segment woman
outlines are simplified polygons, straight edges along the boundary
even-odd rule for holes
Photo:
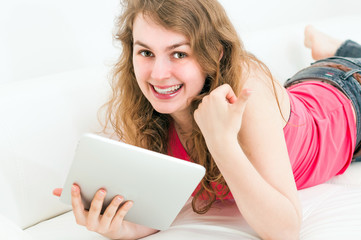
[[[336,175],[343,173],[350,163],[360,135],[359,125],[361,88],[355,79],[353,69],[360,70],[359,60],[339,58],[322,61],[297,74],[287,82],[288,90],[274,80],[264,64],[245,50],[225,12],[217,0],[124,0],[124,11],[118,22],[116,40],[122,42],[122,54],[114,69],[113,94],[108,104],[108,119],[121,140],[142,147],[201,164],[207,169],[206,175],[193,195],[193,210],[198,213],[205,213],[217,199],[234,199],[242,215],[262,239],[298,239],[302,218],[302,211],[298,197],[297,190],[324,182]],[[74,185],[72,192],[73,208],[77,223],[112,239],[131,239],[143,237],[158,231],[122,220],[133,203],[128,202],[118,209],[122,201],[122,196],[116,196],[102,216],[100,211],[106,191],[99,189],[88,212],[82,206],[79,187]],[[350,49],[351,42],[342,43],[323,35],[310,27],[306,31],[306,46],[312,47],[315,58],[332,56],[338,48],[341,53]],[[328,42],[337,41],[325,50],[317,48],[322,37]]]

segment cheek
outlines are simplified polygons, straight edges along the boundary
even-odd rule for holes
[[[138,60],[133,58],[133,67],[135,76],[138,83],[139,84],[146,78],[147,70],[146,66]]]
[[[196,88],[203,87],[203,86],[205,82],[206,75],[202,70],[200,66],[194,62],[190,63],[177,68],[177,74],[178,78],[183,80],[186,84],[189,84]]]
[[[141,68],[139,68],[139,63],[133,55],[133,62],[132,60],[133,65],[134,73],[137,79],[139,78],[137,77],[141,74],[139,72]]]
[[[203,87],[205,83],[205,80],[206,76],[202,71],[202,70],[198,68],[194,68],[193,71],[190,71],[189,78],[187,79],[190,79],[189,83],[191,83],[191,84],[194,89],[194,91],[200,92]]]

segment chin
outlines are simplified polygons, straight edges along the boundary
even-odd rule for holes
[[[163,114],[171,114],[175,111],[160,110],[155,109],[158,113]]]
[[[152,105],[155,111],[159,112],[157,113],[166,114],[170,114],[174,112],[174,109],[164,108],[157,106]]]

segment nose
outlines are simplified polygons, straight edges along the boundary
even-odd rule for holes
[[[154,60],[153,69],[152,67],[151,77],[156,80],[162,80],[170,78],[171,74],[171,64],[169,60],[165,57],[156,57]]]

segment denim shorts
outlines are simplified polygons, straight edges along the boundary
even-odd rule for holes
[[[357,135],[355,153],[361,148],[361,85],[353,76],[354,73],[361,73],[361,58],[357,58],[343,57],[334,56],[334,57],[324,59],[314,62],[310,67],[304,69],[295,74],[294,76],[286,81],[284,85],[286,88],[298,83],[303,82],[309,80],[319,80],[326,83],[333,85],[346,95],[351,101],[353,105],[354,109],[356,113],[356,121]],[[320,65],[316,63],[327,63],[340,64],[347,67],[352,69],[346,72],[332,67],[316,66],[312,66],[313,65]],[[353,161],[361,161],[361,157],[359,157]]]

